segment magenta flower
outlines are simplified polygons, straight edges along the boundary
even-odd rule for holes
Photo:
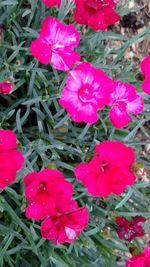
[[[148,54],[146,58],[144,58],[144,59],[141,63],[140,65],[142,73],[145,77],[145,79],[142,85],[142,88],[144,92],[150,95],[150,53],[149,56]]]
[[[1,82],[0,85],[0,93],[5,94],[10,94],[12,91],[13,90],[13,86],[11,82],[9,81],[3,81],[5,82]]]
[[[118,21],[119,21],[121,17],[117,13],[115,10],[116,3],[115,2],[117,1],[111,0],[75,0],[76,7],[74,15],[74,18],[77,23],[89,26],[90,27],[94,30],[102,30],[102,31],[106,30],[109,25],[113,25]]]
[[[103,142],[95,146],[95,152],[94,156],[91,161],[84,163],[80,163],[74,170],[75,175],[77,179],[81,181],[86,188],[89,193],[94,196],[108,197],[111,193],[119,195],[124,191],[126,187],[133,184],[136,180],[135,176],[130,169],[132,164],[134,161],[134,153],[131,147],[126,147],[123,143],[116,141],[103,141]]]
[[[61,205],[65,206],[65,201],[66,203],[71,199],[73,191],[73,188],[71,183],[65,180],[63,174],[57,170],[47,169],[45,169],[39,172],[34,172],[30,173],[24,178],[24,182],[26,186],[25,195],[29,202],[28,206],[26,210],[26,217],[31,218],[37,220],[44,219],[47,215],[57,216],[59,212],[58,213],[59,207]],[[61,197],[61,202],[60,200]]]
[[[132,118],[129,114],[131,113],[135,115],[136,115],[142,111],[144,107],[144,105],[142,97],[136,93],[136,89],[133,85],[125,83],[121,81],[114,81],[114,85],[112,87],[112,92],[110,95],[110,100],[108,104],[111,108],[109,115],[109,117],[113,125],[117,128],[121,128],[127,125],[130,120],[131,122]]]
[[[53,240],[53,243],[57,245],[66,242],[71,243],[75,241],[85,227],[87,226],[89,218],[87,208],[85,207],[78,208],[78,205],[76,201],[72,200],[68,201],[66,209],[64,211],[63,202],[61,207],[62,207],[59,211],[59,216],[52,216],[47,218],[42,222],[41,227],[41,231],[42,237],[47,238],[45,239]]]
[[[34,41],[32,41],[30,48],[32,55],[36,57],[40,62],[44,64],[48,64],[50,61],[54,68],[55,68],[59,70],[66,71],[68,71],[74,64],[76,62],[80,60],[80,56],[77,52],[73,51],[74,47],[76,47],[78,44],[80,40],[80,36],[79,32],[77,32],[74,26],[75,25],[66,25],[61,22],[57,19],[52,17],[47,17],[43,22],[39,37]]]
[[[140,237],[144,235],[145,233],[142,227],[146,220],[143,216],[136,216],[131,218],[133,219],[130,221],[123,217],[117,217],[115,221],[118,226],[117,229],[117,233],[120,239],[124,239],[130,242],[132,240],[137,237]]]
[[[146,247],[141,253],[137,255],[132,257],[126,261],[126,267],[150,267],[150,245]]]
[[[42,0],[43,3],[48,7],[52,7],[57,5],[59,7],[61,3],[61,0]]]
[[[62,90],[59,102],[67,111],[73,120],[77,122],[95,123],[99,119],[97,112],[98,110],[103,108],[107,104],[109,99],[110,89],[113,82],[106,74],[105,72],[100,69],[96,68],[89,63],[83,62],[78,65],[74,70],[70,71],[67,79],[65,88]]]

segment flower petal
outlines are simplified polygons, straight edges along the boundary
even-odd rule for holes
[[[0,152],[8,150],[15,149],[17,148],[17,138],[14,132],[10,130],[0,130]]]
[[[109,113],[109,116],[110,120],[114,126],[114,127],[118,128],[122,128],[124,127],[132,120],[130,115],[126,112],[128,111],[123,110],[125,111],[119,109],[119,107],[112,107]]]
[[[66,49],[55,49],[55,51],[56,52],[52,53],[51,62],[54,67],[55,68],[59,70],[66,71],[68,71],[74,64],[76,62],[80,60],[80,54],[79,54],[76,52],[68,48],[64,48]]]
[[[133,101],[129,102],[127,102],[127,110],[135,115],[139,113],[143,110],[144,106],[144,102],[142,97],[138,95],[137,95],[135,99]]]
[[[29,218],[37,220],[41,220],[44,219],[47,214],[46,210],[42,208],[44,207],[43,206],[37,203],[33,202],[29,203],[27,208],[26,209],[26,217]]]
[[[48,64],[50,60],[51,56],[51,50],[48,44],[45,40],[41,38],[37,38],[36,40],[31,42],[30,49],[31,52],[34,57],[38,59],[41,63],[46,64]]]

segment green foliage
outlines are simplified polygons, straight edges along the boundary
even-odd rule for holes
[[[133,118],[132,122],[124,129],[119,130],[112,127],[106,115],[106,110],[99,112],[100,120],[96,125],[74,123],[58,104],[59,94],[65,83],[66,74],[53,69],[50,65],[44,66],[32,57],[29,51],[30,41],[37,37],[42,20],[47,16],[54,16],[66,22],[71,19],[73,4],[64,5],[67,1],[63,0],[60,9],[54,8],[46,8],[40,0],[0,0],[0,24],[5,25],[5,31],[0,37],[0,81],[11,79],[14,83],[15,89],[11,95],[0,95],[0,127],[14,130],[18,136],[20,150],[25,154],[26,164],[13,184],[2,192],[0,198],[0,267],[17,267],[21,266],[30,267],[87,267],[124,266],[129,250],[129,246],[117,237],[114,220],[115,216],[122,215],[128,217],[138,215],[143,215],[148,219],[145,226],[146,232],[150,234],[149,224],[150,216],[149,181],[137,181],[133,187],[128,189],[119,197],[112,196],[107,199],[89,197],[83,186],[74,178],[73,169],[79,162],[90,159],[94,145],[100,141],[107,139],[121,140],[135,149],[137,156],[137,160],[143,163],[148,169],[148,155],[142,151],[149,139],[146,125],[149,119],[148,115],[150,107],[148,101],[148,97],[142,93],[145,100],[145,109],[143,113]],[[55,166],[62,171],[67,179],[73,183],[75,190],[74,196],[80,204],[88,207],[90,214],[90,221],[88,226],[75,243],[60,245],[56,247],[49,241],[42,239],[40,235],[40,225],[36,222],[25,218],[24,211],[27,204],[23,193],[24,189],[23,178],[29,171],[38,170],[44,167],[50,167]],[[134,84],[140,90],[140,82],[137,78],[138,69],[132,71],[133,63],[124,58],[125,51],[134,44],[141,42],[150,36],[150,27],[130,38],[112,31],[102,32],[94,32],[87,28],[76,25],[77,29],[81,31],[81,41],[77,49],[82,58],[103,69],[113,78]],[[135,239],[133,246],[140,250],[144,245],[144,240]],[[119,41],[120,45],[112,47],[108,45],[108,40]],[[120,6],[119,11],[121,15],[126,13],[125,6]],[[142,132],[142,139],[138,139],[138,132]]]

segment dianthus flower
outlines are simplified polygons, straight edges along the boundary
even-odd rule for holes
[[[65,209],[63,205],[61,205],[59,211],[59,216],[52,216],[44,220],[41,225],[41,231],[42,237],[46,238],[47,239],[52,240],[55,245],[66,242],[70,243],[74,241],[79,236],[83,229],[87,226],[88,222],[88,211],[86,207],[83,207],[79,208],[77,202],[73,200],[72,200],[67,203],[66,202]]]
[[[109,25],[113,25],[114,24],[118,21],[120,20],[120,16],[116,13],[115,8],[115,1],[111,0],[75,0],[76,7],[74,15],[74,18],[77,23],[89,26],[90,27],[94,30],[106,30]]]
[[[26,210],[26,217],[31,218],[37,220],[43,219],[47,216],[50,215],[55,216],[59,215],[59,206],[64,205],[64,202],[66,202],[70,200],[72,196],[73,190],[72,184],[64,179],[64,177],[60,171],[56,170],[49,169],[45,169],[39,172],[33,172],[29,174],[24,178],[24,182],[26,186],[25,195],[29,202],[28,206]]]
[[[145,79],[142,85],[142,88],[145,93],[150,94],[150,54],[148,55],[147,56],[147,57],[142,60],[144,61],[142,61],[140,66],[141,68],[142,73],[145,77]]]
[[[139,254],[138,255],[134,256],[128,260],[126,262],[126,267],[150,267],[150,244],[148,247],[144,249],[144,251]]]
[[[43,3],[48,7],[52,7],[57,5],[59,7],[61,3],[61,0],[42,0]]]
[[[118,226],[117,229],[117,233],[120,239],[124,239],[130,242],[132,240],[137,237],[140,237],[144,235],[145,233],[142,227],[146,220],[147,219],[142,216],[136,216],[131,218],[133,219],[130,221],[128,220],[124,217],[117,217],[115,221]]]
[[[129,114],[131,113],[135,115],[136,115],[142,111],[144,107],[144,105],[142,97],[136,93],[136,89],[133,85],[121,82],[122,81],[114,81],[114,85],[112,87],[112,92],[110,95],[110,100],[108,104],[111,108],[111,109],[109,113],[109,117],[113,125],[117,128],[121,128],[127,125],[130,120],[131,122],[132,118]]]
[[[112,81],[106,74],[105,72],[100,69],[96,68],[89,63],[84,62],[76,66],[74,70],[70,71],[67,79],[65,88],[61,92],[59,103],[65,108],[73,120],[77,122],[95,123],[99,119],[97,111],[102,108],[108,103]]]
[[[17,150],[17,139],[15,134],[10,130],[0,130],[0,187],[1,189],[6,187],[6,186],[14,181],[16,177],[17,173],[18,170],[21,169],[22,166],[24,162],[24,158],[22,154]]]
[[[76,62],[80,60],[80,55],[76,52],[72,50],[78,45],[78,44],[80,40],[80,36],[79,32],[75,29],[74,25],[66,25],[58,20],[58,19],[52,17],[48,17],[43,21],[40,33],[40,35],[36,40],[31,42],[30,48],[32,55],[36,57],[40,62],[44,64],[48,64],[50,61],[54,68],[55,68],[59,70],[66,71],[70,69],[73,65]]]
[[[13,86],[11,82],[9,81],[3,81],[5,82],[1,82],[0,85],[0,93],[5,94],[10,94],[12,91],[13,90]]]
[[[128,147],[122,143],[117,141],[103,141],[103,142],[95,146],[95,152],[94,156],[91,161],[85,163],[81,163],[75,168],[74,172],[78,180],[82,181],[83,185],[87,188],[87,190],[91,195],[95,196],[108,197],[111,193],[119,195],[124,191],[127,186],[131,185],[135,182],[136,178],[130,169],[131,166],[134,161],[134,153],[131,147]]]

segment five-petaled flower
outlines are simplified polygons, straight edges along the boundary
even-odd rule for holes
[[[76,7],[74,15],[74,18],[77,23],[89,26],[90,27],[94,30],[106,30],[109,25],[113,25],[114,24],[118,21],[120,20],[120,15],[116,13],[115,8],[116,4],[114,0],[75,0]]]
[[[110,92],[111,90],[112,80],[107,76],[105,72],[100,69],[96,68],[87,62],[83,62],[76,66],[74,70],[70,71],[67,79],[65,88],[61,92],[59,103],[65,108],[73,120],[77,122],[95,123],[99,118],[97,112],[98,110],[103,108],[107,104],[108,104]]]
[[[142,225],[146,222],[146,218],[145,218],[142,216],[136,216],[131,218],[133,219],[130,221],[128,220],[124,217],[116,217],[116,219],[115,221],[117,225],[117,233],[120,239],[124,239],[130,242],[132,240],[137,237],[140,237],[144,235],[145,233],[142,227]]]
[[[126,267],[150,267],[150,245],[146,247],[141,253],[137,255],[132,257],[126,261]]]
[[[110,95],[110,100],[108,104],[111,108],[110,112],[109,113],[109,117],[114,127],[119,128],[125,127],[132,118],[129,114],[131,113],[135,115],[136,115],[142,111],[144,107],[143,98],[139,95],[136,93],[136,89],[133,85],[121,82],[122,81],[114,81],[114,83],[112,86],[112,91]]]
[[[74,172],[77,179],[81,181],[87,189],[87,190],[91,195],[95,196],[108,197],[111,193],[119,195],[124,191],[127,186],[131,186],[136,180],[135,176],[132,172],[130,168],[134,160],[134,153],[131,147],[129,147],[120,142],[116,141],[103,141],[103,142],[95,146],[95,152],[94,156],[92,160],[86,163],[81,163],[75,168]]]
[[[62,204],[59,209],[59,216],[52,216],[44,220],[41,225],[41,235],[47,239],[53,240],[54,244],[58,244],[66,242],[70,243],[74,241],[79,235],[83,229],[87,226],[88,222],[88,211],[86,207],[83,207],[79,208],[77,202],[73,200],[70,201],[64,205]]]
[[[54,68],[55,68],[59,70],[66,71],[68,71],[74,64],[76,62],[80,60],[80,54],[79,54],[73,50],[78,44],[80,40],[80,36],[79,32],[75,29],[74,25],[66,25],[57,19],[52,17],[48,17],[46,18],[45,18],[42,24],[40,35],[36,40],[31,42],[30,49],[32,55],[36,57],[40,62],[44,64],[48,64],[50,61]]]
[[[17,173],[18,170],[21,169],[22,166],[24,162],[24,158],[22,154],[22,153],[17,150],[17,139],[15,133],[14,133],[10,130],[0,130],[0,188],[4,188],[15,180]]]
[[[145,77],[145,79],[142,85],[142,88],[144,92],[150,95],[150,54],[146,56],[143,60],[140,65],[142,73]]]

